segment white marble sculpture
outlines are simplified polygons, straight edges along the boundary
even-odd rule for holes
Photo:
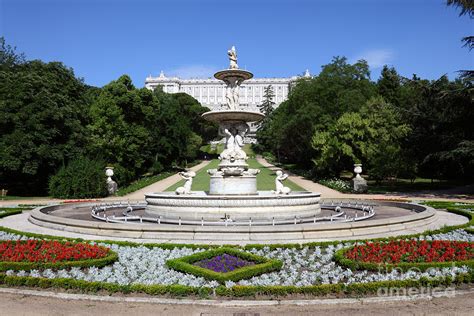
[[[288,174],[282,174],[284,173],[280,170],[279,169],[276,173],[275,185],[276,187],[275,194],[289,194],[291,191],[291,189],[287,187],[284,186],[282,182],[288,178]]]
[[[191,188],[193,180],[193,179],[196,175],[197,174],[193,171],[189,171],[185,172],[179,172],[179,175],[185,180],[185,184],[181,187],[178,187],[175,192],[179,195],[185,194],[189,194],[191,192]]]
[[[236,51],[235,46],[231,46],[233,47],[229,50],[228,51],[228,55],[230,63],[229,69],[237,69],[239,68],[237,62],[237,55]]]
[[[239,124],[241,125],[231,126],[227,128],[223,125],[223,133],[226,138],[226,143],[225,150],[221,153],[220,158],[223,159],[227,159],[231,161],[240,160],[244,160],[244,162],[247,158],[246,152],[241,149],[244,145],[243,139],[249,127],[245,124]]]

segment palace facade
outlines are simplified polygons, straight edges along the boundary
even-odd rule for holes
[[[183,92],[189,94],[197,100],[203,105],[213,110],[219,110],[225,102],[225,83],[216,79],[183,79],[176,77],[166,77],[162,70],[158,77],[148,76],[145,81],[145,87],[152,90],[161,85],[164,92],[171,93]],[[239,100],[241,108],[258,111],[257,106],[261,104],[263,100],[265,87],[272,85],[275,96],[274,101],[276,107],[287,99],[289,92],[298,79],[312,77],[307,69],[303,76],[295,76],[287,78],[256,78],[245,81],[240,87],[240,93]]]

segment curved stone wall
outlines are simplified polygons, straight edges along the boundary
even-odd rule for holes
[[[249,220],[249,218],[256,220],[262,219],[269,220],[273,218],[277,220],[291,219],[295,217],[306,217],[313,216],[321,212],[320,201],[320,193],[300,192],[284,195],[275,195],[268,191],[266,192],[261,192],[257,195],[228,195],[224,196],[214,195],[208,195],[203,192],[198,192],[188,195],[177,195],[167,192],[148,194],[144,195],[147,203],[146,212],[151,215],[158,216],[163,216],[169,218],[177,218],[193,220],[218,220],[226,216],[234,220]]]
[[[156,224],[128,224],[106,223],[97,221],[73,219],[56,216],[51,214],[57,211],[73,212],[74,207],[84,207],[85,204],[74,206],[69,205],[47,206],[33,210],[29,218],[30,222],[40,226],[66,231],[92,235],[161,240],[161,241],[201,243],[236,243],[240,244],[253,243],[307,242],[316,240],[347,239],[354,239],[360,236],[367,238],[371,236],[377,237],[381,234],[389,234],[412,233],[414,228],[421,230],[434,228],[430,225],[437,221],[436,211],[429,207],[414,204],[400,203],[380,202],[380,204],[403,208],[413,211],[410,215],[381,219],[376,219],[358,222],[315,224],[284,225],[278,226],[231,226],[225,227],[203,226]]]

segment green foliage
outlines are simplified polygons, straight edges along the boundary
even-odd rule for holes
[[[320,74],[312,79],[301,79],[290,92],[288,100],[282,103],[271,115],[271,119],[263,128],[258,131],[257,136],[259,143],[258,149],[260,152],[269,151],[273,153],[278,160],[296,163],[307,168],[312,166],[312,159],[314,155],[314,150],[311,145],[311,139],[315,132],[321,132],[327,130],[339,116],[346,112],[358,110],[375,92],[375,85],[370,81],[368,65],[365,61],[360,61],[354,64],[348,64],[346,58],[335,57],[330,64],[324,66]]]
[[[106,85],[92,104],[90,110],[91,122],[88,127],[91,137],[91,151],[94,155],[103,156],[107,163],[114,165],[119,183],[126,184],[144,173],[161,171],[163,165],[169,168],[173,164],[177,164],[196,157],[202,142],[202,134],[210,133],[211,126],[202,119],[200,114],[206,111],[196,100],[186,94],[167,94],[158,89],[153,92],[145,88],[137,89],[132,85],[131,80],[128,76],[124,76]]]
[[[358,112],[345,112],[327,131],[318,131],[313,135],[312,144],[315,154],[313,161],[318,174],[324,174],[328,172],[332,174],[339,174],[343,166],[347,166],[352,162],[361,162],[369,167],[371,176],[375,178],[382,178],[390,176],[396,176],[399,169],[401,152],[400,147],[400,142],[410,131],[409,127],[402,122],[394,107],[387,103],[380,96],[369,100],[362,106]]]
[[[340,295],[358,297],[362,295],[376,294],[379,289],[396,289],[401,291],[406,289],[448,286],[457,284],[470,283],[474,280],[474,272],[472,271],[465,274],[460,274],[453,278],[449,277],[445,278],[422,278],[418,280],[405,280],[385,281],[365,283],[353,283],[348,285],[342,284],[325,284],[299,287],[291,286],[234,286],[230,288],[221,285],[215,289],[215,296],[220,297],[255,297],[259,296],[278,297],[293,296],[297,294],[308,296],[315,296]],[[80,280],[60,278],[54,279],[14,276],[9,276],[0,273],[0,284],[12,287],[18,287],[20,286],[74,290],[83,292],[96,293],[100,291],[105,291],[109,293],[144,293],[150,295],[169,295],[175,297],[197,295],[202,298],[205,298],[213,293],[212,289],[205,287],[201,288],[179,285],[148,285],[140,284],[124,285],[102,282],[91,282]]]
[[[233,248],[223,247],[193,254],[189,256],[168,260],[166,263],[167,266],[175,270],[203,277],[210,280],[215,280],[221,283],[231,280],[232,281],[237,281],[243,279],[248,279],[261,274],[281,269],[282,265],[281,261],[274,259],[269,259],[246,252],[243,252]],[[257,263],[255,265],[247,266],[230,271],[225,273],[217,272],[208,269],[193,265],[194,262],[200,261],[224,254],[224,253]]]
[[[104,162],[91,160],[83,157],[78,157],[77,159],[71,160],[67,166],[61,168],[58,173],[51,177],[49,184],[49,194],[54,197],[59,198],[84,198],[105,197],[107,194],[107,187],[104,174],[105,166]]]
[[[3,63],[0,68],[0,187],[7,188],[12,195],[25,194],[44,194],[47,189],[48,178],[61,166],[70,159],[84,152],[84,147],[86,142],[85,125],[87,111],[84,96],[87,89],[81,81],[76,79],[72,70],[57,62],[45,63],[38,61],[30,61],[8,67]],[[14,57],[10,57],[2,62],[10,63]]]
[[[435,81],[422,80],[414,76],[411,80],[407,80],[402,87],[400,106],[403,119],[410,124],[412,130],[403,145],[404,150],[418,165],[418,175],[428,178],[457,178],[472,179],[474,175],[474,152],[472,145],[474,138],[474,115],[472,97],[472,82],[465,80],[449,81],[445,75]]]
[[[352,192],[352,188],[349,182],[341,179],[333,178],[335,179],[324,179],[317,181],[321,184],[332,189],[336,190],[340,192],[348,193]]]

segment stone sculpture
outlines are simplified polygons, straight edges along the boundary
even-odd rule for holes
[[[288,178],[288,174],[284,174],[281,170],[277,170],[279,171],[276,171],[276,175],[275,184],[276,188],[275,190],[275,194],[289,194],[291,191],[291,189],[287,187],[284,186],[282,182]]]
[[[228,51],[228,55],[230,63],[229,69],[237,69],[239,68],[237,62],[237,55],[236,51],[235,46],[231,46],[233,47],[229,50]]]
[[[193,171],[189,171],[185,172],[179,172],[179,175],[185,180],[185,184],[181,187],[178,187],[175,192],[176,192],[177,195],[188,194],[191,192],[191,188],[193,180],[193,179],[196,175],[197,174]]]

